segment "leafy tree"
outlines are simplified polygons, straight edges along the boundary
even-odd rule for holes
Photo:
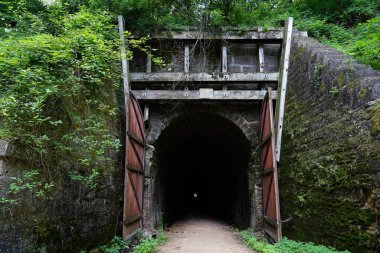
[[[354,57],[358,59],[365,64],[369,64],[378,69],[380,69],[380,15],[375,18],[370,20],[365,23],[360,25],[360,29],[362,29],[359,39],[357,39],[353,46],[352,53]]]
[[[295,3],[301,11],[307,11],[313,15],[318,17],[322,19],[327,19],[328,21],[344,25],[350,27],[356,24],[361,22],[365,22],[367,19],[372,18],[379,13],[380,1],[378,0],[373,0],[371,1],[365,0],[305,0],[301,0],[299,1],[295,1]]]

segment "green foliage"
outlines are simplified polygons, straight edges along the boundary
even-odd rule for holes
[[[36,170],[30,170],[32,171],[28,171],[24,172],[22,178],[12,177],[11,178],[12,181],[9,188],[9,192],[12,194],[16,194],[25,190],[33,190],[33,191],[37,197],[43,197],[46,193],[50,191],[54,184],[53,182],[43,182],[39,180],[38,179],[39,172]]]
[[[81,7],[73,2],[60,2],[47,6],[42,4],[38,5],[37,1],[1,2],[0,7],[14,11],[12,22],[4,19],[2,24],[8,31],[0,42],[0,138],[7,139],[14,143],[16,153],[30,165],[30,169],[37,169],[41,171],[49,171],[49,178],[42,181],[51,181],[50,173],[64,175],[72,180],[80,183],[90,190],[95,189],[101,179],[115,171],[111,156],[119,150],[120,144],[116,130],[118,115],[116,92],[120,86],[121,69],[116,15],[102,9],[96,9],[88,2],[89,7]],[[130,48],[138,49],[149,55],[156,64],[163,64],[162,60],[153,56],[154,50],[143,45],[148,38],[134,39],[130,32],[126,32]],[[46,173],[39,173],[39,177],[46,177]],[[132,52],[128,51],[128,58],[133,57]]]
[[[351,26],[364,21],[377,15],[379,11],[380,1],[378,0],[369,1],[365,0],[331,0],[327,1],[315,0],[301,0],[297,1],[294,1],[300,11],[306,11],[313,14],[313,16],[319,17],[323,19],[326,19],[330,22],[347,26]]]
[[[35,173],[32,177],[25,176],[11,183],[11,194],[38,187],[37,196],[43,195],[44,191],[53,186],[50,182],[42,185],[42,181],[49,182],[50,178],[32,183],[28,181],[39,177],[43,178],[45,173],[36,172],[44,170],[54,174],[65,173],[73,180],[81,183],[91,190],[95,188],[97,178],[113,172],[110,154],[116,152],[120,146],[119,139],[113,134],[117,119],[117,104],[115,92],[119,85],[120,69],[119,65],[120,61],[117,30],[113,22],[116,18],[105,11],[89,11],[84,8],[73,14],[67,13],[64,6],[57,4],[48,8],[53,13],[66,13],[60,21],[54,22],[46,21],[44,27],[55,27],[55,32],[59,32],[59,36],[47,33],[35,34],[26,34],[15,32],[0,42],[0,138],[8,139],[14,143],[16,154],[26,160]]]
[[[380,102],[378,102],[372,106],[368,108],[368,110],[371,114],[370,122],[371,124],[371,134],[376,135],[380,134]]]
[[[286,252],[299,253],[329,253],[340,252],[349,253],[349,251],[338,251],[335,249],[331,247],[327,247],[322,245],[316,245],[313,243],[309,243],[299,242],[291,240],[285,238],[280,242],[275,244],[275,248],[276,248],[278,252],[283,253],[281,252],[288,253]]]
[[[314,37],[326,44],[335,48],[347,54],[351,54],[364,63],[369,64],[379,69],[378,50],[378,40],[375,36],[380,33],[376,31],[378,18],[362,26],[356,26],[380,14],[380,0],[332,0],[328,1],[314,0],[300,0],[296,1],[280,0],[236,0],[232,1],[222,0],[213,1],[205,0],[189,0],[183,1],[165,0],[111,0],[107,1],[101,0],[82,1],[72,0],[66,0],[67,5],[72,9],[78,9],[81,3],[92,9],[108,8],[111,12],[124,15],[128,29],[145,34],[159,30],[179,30],[186,26],[191,26],[203,31],[213,31],[220,30],[223,26],[238,28],[243,31],[254,26],[282,26],[285,19],[290,16],[295,17],[295,26],[300,30],[307,30],[310,36]],[[374,43],[365,43],[369,40]],[[361,38],[357,42],[355,38]]]
[[[1,197],[0,200],[0,204],[16,204],[19,202],[15,199],[11,198],[12,199]]]
[[[78,172],[74,171],[72,171],[68,172],[69,177],[73,180],[78,182],[87,187],[90,189],[94,189],[97,187],[97,183],[95,181],[96,177],[99,176],[99,172],[97,170],[93,169],[90,173],[89,175],[85,176],[80,175]]]
[[[29,192],[34,196],[38,198],[44,198],[51,191],[54,186],[54,182],[43,181],[38,178],[39,172],[36,170],[31,170],[23,173],[22,177],[18,178],[19,177],[11,177],[11,182],[9,188],[9,193],[12,198],[8,198],[0,197],[0,204],[17,204],[22,200],[16,196],[20,193]]]
[[[10,197],[8,198],[0,197],[0,204],[4,204],[13,205],[19,204],[22,199],[17,197],[19,193],[23,193],[27,192],[38,198],[46,198],[47,193],[51,192],[52,188],[54,187],[54,183],[46,181],[46,182],[39,180],[33,176],[33,179],[25,175],[31,172],[26,172],[22,178],[11,177],[11,183],[9,187],[9,191]],[[36,172],[36,176],[38,175],[38,171],[34,171]]]
[[[246,231],[241,231],[240,234],[243,240],[250,249],[255,250],[259,252],[268,253],[277,253],[280,251],[277,251],[275,246],[265,242],[260,241],[256,238],[250,234],[248,230],[244,230]]]
[[[141,238],[136,246],[134,246],[132,253],[152,253],[155,251],[156,247],[166,242],[167,238],[162,229],[160,229],[156,237],[156,238],[149,237],[145,237]]]
[[[329,23],[328,24],[326,20],[322,20],[313,18],[308,18],[310,19],[306,19],[298,21],[296,19],[298,29],[308,31],[309,35],[317,38],[323,41],[334,41],[341,44],[346,44],[352,40],[354,36],[350,31],[338,25]]]
[[[365,23],[360,25],[361,32],[358,39],[356,40],[352,50],[352,54],[363,63],[372,65],[375,68],[380,69],[380,16],[377,16],[376,18],[369,20]]]
[[[124,250],[129,248],[129,243],[121,238],[117,236],[115,236],[111,241],[110,243],[106,245],[100,246],[100,250],[104,253],[118,253],[123,251]]]
[[[334,85],[330,91],[330,93],[334,95],[335,96],[337,96],[339,93],[339,89],[335,86]]]
[[[271,244],[259,240],[250,234],[248,230],[239,232],[248,247],[259,252],[266,253],[335,253],[340,252],[345,253],[349,253],[349,251],[338,251],[331,247],[327,247],[322,245],[316,245],[313,243],[307,243],[294,241],[289,239],[285,238],[281,241],[275,244]]]
[[[142,235],[141,232],[138,235],[137,243],[132,246],[129,241],[124,241],[121,237],[116,236],[112,239],[110,243],[100,246],[99,249],[104,253],[119,253],[124,252],[124,250],[132,248],[132,253],[152,253],[155,251],[156,247],[166,242],[167,238],[162,229],[160,229],[156,237],[154,238]],[[87,251],[80,251],[84,253]]]

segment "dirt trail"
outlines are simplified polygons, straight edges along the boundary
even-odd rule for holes
[[[252,253],[252,251],[247,248],[239,238],[233,227],[219,221],[202,218],[188,218],[188,219],[180,221],[172,225],[166,233],[168,237],[168,240],[166,244],[159,247],[156,251],[158,253]]]

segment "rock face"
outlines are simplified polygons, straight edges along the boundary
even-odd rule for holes
[[[380,106],[380,74],[367,66],[359,64],[350,58],[309,38],[294,37],[293,40],[285,117],[283,147],[280,175],[280,189],[283,219],[293,217],[292,221],[283,224],[285,235],[294,239],[312,241],[328,244],[341,249],[347,249],[357,252],[370,252],[380,247],[379,234],[380,178],[380,130],[379,126]]]
[[[24,180],[25,172],[30,170],[29,165],[20,153],[6,141],[0,139],[0,252],[12,253],[17,252],[78,252],[83,249],[108,242],[119,229],[118,218],[121,213],[123,199],[122,190],[123,183],[122,178],[122,160],[119,154],[114,151],[109,152],[110,159],[107,169],[112,173],[99,177],[98,186],[95,190],[87,188],[79,183],[72,180],[66,174],[60,173],[54,168],[39,170],[41,178],[49,178],[49,182],[54,184],[53,190],[42,197],[35,191],[22,190],[15,195],[9,193],[11,183],[16,181],[12,178],[19,178]],[[34,184],[34,182],[25,180],[23,186]],[[9,202],[17,198],[18,204]],[[115,132],[116,127],[109,130]]]
[[[44,249],[48,252],[77,252],[90,246],[109,241],[118,229],[118,218],[122,205],[122,183],[120,174],[103,179],[100,186],[94,191],[90,191],[66,178],[56,178],[52,180],[59,188],[42,200],[31,193],[22,194],[22,199],[19,204],[12,204],[2,203],[0,209],[0,252],[39,252]],[[21,177],[24,165],[22,161],[18,161],[11,157],[0,157],[0,197],[7,197],[11,177]]]

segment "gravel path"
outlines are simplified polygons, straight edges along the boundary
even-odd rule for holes
[[[159,253],[252,253],[252,251],[247,248],[239,238],[237,232],[235,232],[234,228],[224,223],[219,221],[201,218],[187,218],[189,219],[179,221],[171,226],[166,233],[168,237],[167,243],[157,248],[156,252]]]

